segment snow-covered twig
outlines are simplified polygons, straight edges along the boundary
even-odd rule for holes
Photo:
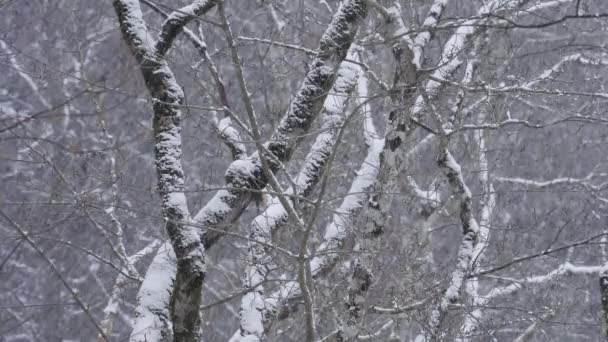
[[[592,183],[591,180],[601,176],[608,176],[605,174],[589,173],[588,175],[582,178],[564,177],[555,178],[550,180],[543,180],[545,181],[520,178],[516,177],[510,177],[494,176],[493,179],[499,182],[523,185],[523,186],[540,189],[560,185],[571,185],[580,186],[591,191],[599,191],[605,189],[608,184],[606,183],[602,183],[598,185]]]
[[[114,284],[108,302],[103,310],[104,314],[104,317],[100,324],[108,336],[111,335],[114,317],[119,313],[120,297],[129,278],[123,274],[119,274],[114,282]],[[160,241],[156,239],[141,250],[128,258],[128,263],[122,268],[125,269],[134,268],[133,265],[142,257],[155,252],[161,243]]]
[[[238,36],[237,39],[243,41],[249,41],[253,42],[267,44],[282,47],[288,49],[304,52],[306,54],[311,56],[315,56],[317,52],[313,50],[300,46],[285,43],[267,39],[262,38],[252,37]]]
[[[383,307],[375,306],[370,307],[370,311],[374,313],[381,314],[400,314],[411,311],[415,310],[428,303],[428,299],[423,299],[425,300],[418,301],[412,304],[404,306],[388,308]]]
[[[585,239],[579,240],[575,242],[563,245],[559,247],[551,248],[538,252],[515,258],[510,261],[498,266],[496,266],[470,274],[469,277],[477,277],[486,275],[491,274],[504,269],[508,268],[512,266],[529,260],[548,255],[571,248],[576,247],[587,245],[606,236],[608,236],[608,232],[603,232]]]

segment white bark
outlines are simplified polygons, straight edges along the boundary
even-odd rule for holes
[[[269,245],[272,244],[271,234],[288,220],[288,213],[277,198],[273,197],[267,202],[264,211],[255,218],[250,226],[250,241],[248,245],[248,264],[245,271],[244,288],[250,291],[241,299],[240,320],[240,328],[229,341],[259,341],[264,333],[264,321],[269,318],[264,316],[264,290],[263,283],[272,267],[272,261],[269,249],[257,242],[262,241]],[[326,98],[322,112],[323,122],[321,130],[305,160],[301,171],[296,179],[295,195],[299,197],[308,195],[319,180],[332,153],[337,142],[337,134],[350,116],[345,110],[346,106],[362,70],[359,65],[348,62],[343,62],[340,67],[336,81],[330,95]],[[354,61],[358,60],[357,48],[353,47],[349,51],[347,59]],[[294,189],[286,192],[287,198],[294,194]]]

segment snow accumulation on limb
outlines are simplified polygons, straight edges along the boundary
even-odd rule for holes
[[[410,109],[412,106],[418,80],[420,67],[423,62],[423,49],[432,37],[432,29],[436,26],[448,0],[437,0],[432,6],[423,26],[426,30],[417,36],[413,42],[407,34],[407,30],[401,16],[401,9],[397,1],[385,11],[388,15],[386,25],[387,39],[394,39],[393,51],[398,64],[394,84],[394,88],[399,91],[392,99],[395,106],[402,109],[392,111],[389,116],[389,127],[386,137],[381,159],[380,172],[375,192],[371,197],[369,203],[368,218],[365,231],[368,236],[377,236],[382,234],[386,221],[389,216],[389,209],[393,199],[390,193],[398,193],[400,175],[405,174],[406,162],[401,144],[406,140],[412,129]],[[415,185],[412,189],[418,189]]]
[[[170,290],[172,286],[173,278],[176,272],[176,263],[175,256],[171,244],[168,242],[161,245],[147,271],[143,282],[139,290],[137,297],[138,304],[136,308],[135,317],[133,324],[133,329],[130,336],[129,342],[148,342],[159,341],[168,342],[172,340],[170,334],[172,330],[169,310],[170,294]]]
[[[218,121],[214,115],[214,125],[220,137],[226,145],[230,150],[234,160],[244,159],[247,155],[247,150],[243,142],[239,131],[235,128],[230,116],[227,116]]]
[[[159,57],[164,56],[172,45],[173,41],[177,36],[185,27],[188,22],[197,17],[207,12],[217,4],[218,0],[196,0],[191,4],[176,10],[169,14],[161,28],[155,50]]]
[[[106,333],[106,334],[111,335],[114,319],[119,313],[119,308],[122,294],[126,285],[130,279],[127,275],[138,278],[140,278],[139,274],[135,268],[134,264],[144,256],[155,253],[162,242],[156,239],[138,252],[132,255],[127,257],[125,262],[121,268],[125,274],[119,274],[115,281],[107,304],[103,310],[104,316],[100,324]],[[121,241],[119,243],[123,250],[124,248],[122,241]],[[122,233],[119,238],[122,240]]]
[[[118,16],[119,22],[124,39],[138,61],[151,54],[154,52],[154,48],[155,40],[149,33],[139,4],[139,0],[114,0],[113,5]]]
[[[483,28],[485,23],[493,19],[489,14],[494,13],[500,15],[508,14],[512,10],[517,8],[524,3],[517,0],[491,0],[479,9],[477,17],[465,21],[457,28],[455,32],[444,45],[441,56],[436,68],[427,82],[424,87],[424,93],[431,99],[436,96],[443,83],[435,79],[447,79],[453,75],[462,63],[458,55],[465,51],[469,43],[469,37],[480,32]],[[419,95],[416,99],[413,110],[413,116],[416,117],[421,113],[425,106],[425,101],[423,96]]]
[[[368,147],[368,153],[353,181],[347,195],[333,216],[331,223],[326,227],[322,242],[318,248],[318,252],[311,262],[311,269],[313,273],[313,277],[317,278],[329,272],[338,261],[340,253],[332,253],[332,251],[338,252],[343,246],[351,231],[350,229],[354,223],[354,218],[358,212],[362,209],[368,196],[368,192],[373,186],[377,178],[380,161],[380,154],[383,148],[384,141],[377,133],[372,120],[370,111],[364,106],[363,109],[365,111],[364,132],[365,141]],[[360,77],[358,87],[358,100],[364,101],[368,98],[367,81],[365,77]]]
[[[289,109],[268,142],[263,145],[265,149],[274,155],[276,159],[282,162],[289,160],[293,151],[303,134],[307,132],[320,111],[326,97],[334,82],[338,67],[344,59],[358,29],[359,23],[367,12],[366,0],[349,0],[342,3],[322,37],[316,55],[311,64],[305,80],[293,100]],[[263,189],[267,182],[262,171],[259,155],[255,153],[246,159],[234,161],[228,168],[225,175],[227,186],[230,190],[219,191],[195,217],[193,221],[204,226],[216,226],[236,219],[252,200],[246,189]],[[214,244],[223,234],[217,231],[204,231],[202,239],[206,248]],[[275,169],[279,165],[272,165]]]
[[[489,239],[491,220],[496,203],[496,196],[492,182],[489,173],[488,157],[487,153],[486,138],[484,132],[476,131],[473,135],[478,144],[478,151],[479,171],[480,169],[479,177],[483,192],[481,203],[482,205],[480,216],[480,222],[478,243],[475,245],[472,258],[471,271],[475,271],[480,260],[483,256],[484,251],[486,250]],[[462,341],[468,341],[470,335],[474,333],[482,316],[483,300],[479,293],[479,279],[475,277],[466,280],[465,290],[470,300],[473,310],[465,316],[461,331],[463,336]],[[479,122],[485,120],[485,114],[480,114]]]
[[[381,314],[392,314],[390,315],[396,314],[396,315],[412,311],[417,309],[424,305],[428,303],[428,299],[424,299],[405,306],[388,308],[377,306],[370,306],[370,312]]]
[[[199,37],[184,25],[181,26],[185,35],[199,53],[206,64],[215,82],[221,104],[224,108],[225,117],[218,120],[216,112],[212,112],[212,123],[219,136],[224,142],[230,150],[234,159],[242,159],[247,156],[246,146],[242,141],[239,130],[235,128],[232,122],[232,115],[225,88],[225,84],[216,66],[208,52],[207,47],[203,37]],[[142,0],[146,5],[166,19],[165,24],[171,23],[170,18],[170,14],[167,14],[155,4],[147,0]],[[208,0],[206,3],[210,6],[218,1],[216,0]],[[204,11],[205,8],[204,4],[197,7],[197,11]],[[187,12],[177,10],[171,15],[174,15]],[[181,23],[189,17],[183,17]],[[157,43],[157,50],[159,48]]]
[[[541,82],[546,81],[552,81],[556,75],[563,72],[566,65],[572,63],[578,63],[582,65],[587,65],[599,67],[604,67],[608,65],[608,59],[597,56],[587,56],[580,53],[574,54],[562,57],[560,61],[559,61],[550,68],[545,70],[532,80],[521,85],[520,88],[530,88],[535,85]]]
[[[414,39],[412,48],[413,52],[413,63],[419,70],[422,65],[424,47],[429,43],[432,37],[432,31],[438,24],[443,11],[447,5],[449,0],[435,0],[431,7],[427,16],[423,23],[422,28],[423,31],[418,34]]]
[[[153,106],[154,114],[153,125],[155,145],[155,157],[158,180],[158,187],[161,194],[163,216],[166,220],[166,227],[177,261],[177,272],[173,274],[164,274],[165,281],[159,283],[166,285],[165,291],[171,294],[170,313],[175,341],[185,341],[198,340],[200,333],[200,314],[201,290],[205,272],[204,249],[197,229],[186,224],[191,220],[184,191],[184,174],[181,162],[181,112],[179,108],[182,104],[184,95],[165,59],[163,57],[175,36],[194,15],[199,15],[212,8],[199,1],[186,8],[186,16],[182,13],[168,16],[173,19],[166,21],[161,34],[161,46],[157,48],[147,29],[138,0],[114,0],[113,4],[116,12],[123,37],[138,62],[148,90],[154,101]],[[153,315],[159,315],[165,308],[166,302],[143,296],[139,299],[161,306],[152,308],[148,306],[141,308]],[[174,275],[175,280],[171,291],[170,279]],[[161,339],[169,333],[154,335]]]
[[[555,178],[550,180],[536,180],[513,177],[506,177],[496,176],[492,178],[498,182],[516,184],[532,188],[545,188],[554,186],[567,185],[579,186],[590,191],[597,191],[605,189],[608,185],[607,183],[594,184],[591,180],[600,176],[606,177],[606,173],[593,173],[593,172],[582,178],[564,177]]]
[[[431,315],[430,323],[432,338],[437,338],[440,333],[441,327],[447,315],[449,305],[457,302],[460,298],[463,285],[471,270],[472,260],[479,237],[479,227],[472,210],[472,195],[468,187],[465,182],[461,167],[456,161],[448,150],[447,141],[443,143],[441,154],[438,162],[439,166],[443,169],[456,197],[460,202],[460,217],[463,233],[463,238],[458,253],[457,262],[450,276],[450,282],[445,292]]]
[[[307,197],[319,179],[323,172],[330,155],[334,148],[337,142],[337,133],[344,125],[352,113],[346,113],[346,108],[347,102],[351,97],[354,90],[357,85],[357,81],[363,72],[360,65],[344,61],[340,66],[335,84],[326,99],[323,107],[322,114],[323,122],[320,130],[321,132],[317,137],[305,159],[302,169],[295,179],[297,191],[298,195]],[[352,46],[346,58],[350,61],[358,61],[358,47]]]
[[[264,289],[261,283],[265,280],[272,265],[268,248],[257,242],[262,241],[268,245],[272,244],[271,233],[287,222],[288,213],[277,198],[273,197],[268,200],[265,210],[255,218],[250,226],[251,240],[248,245],[248,264],[245,271],[244,288],[251,290],[242,298],[240,313],[240,329],[233,336],[230,341],[259,341],[264,332],[263,322],[267,317],[263,317],[264,309]],[[345,123],[349,116],[345,112],[347,101],[351,96],[362,70],[359,65],[344,61],[338,71],[338,75],[331,92],[325,101],[322,113],[322,128],[305,160],[301,171],[296,180],[296,196],[308,196],[321,177],[336,143],[338,132]],[[350,60],[358,60],[357,47],[353,46],[346,57]],[[286,195],[292,195],[294,191],[290,190]]]
[[[608,270],[608,264],[594,265],[576,265],[569,262],[564,262],[551,271],[544,274],[527,276],[523,278],[516,278],[500,277],[501,280],[511,282],[511,284],[491,288],[486,294],[478,294],[475,304],[481,307],[468,314],[472,316],[471,321],[468,326],[463,326],[469,329],[462,332],[470,335],[475,333],[475,329],[491,317],[487,315],[482,314],[480,310],[484,307],[489,305],[493,299],[512,295],[522,290],[528,286],[550,283],[559,277],[581,275],[594,275],[602,277]],[[600,282],[600,292],[602,290]]]
[[[321,257],[315,257],[311,263],[311,268],[314,276],[318,278],[322,275],[327,274],[339,260],[339,252],[332,255],[331,250],[339,251],[346,249],[346,241],[352,234],[352,229],[348,228],[354,225],[354,219],[368,197],[366,194],[373,185],[378,172],[374,172],[369,176],[354,180],[349,193],[360,190],[356,197],[345,198],[339,211],[334,215],[334,219],[325,231],[323,243],[317,249],[322,251]],[[346,311],[345,322],[341,323],[336,333],[336,341],[349,341],[358,336],[361,330],[357,328],[361,319],[365,298],[373,280],[373,275],[364,258],[357,257],[351,263],[353,269],[347,291],[347,296],[345,301]],[[367,78],[362,77],[358,85],[359,101],[364,111],[365,116],[364,127],[364,135],[368,150],[368,156],[374,157],[373,166],[377,171],[379,164],[379,159],[383,146],[383,140],[377,135],[370,112],[365,101],[368,96]]]
[[[310,263],[311,272],[313,279],[318,279],[326,275],[338,262],[342,254],[338,252],[344,247],[349,236],[357,214],[363,207],[368,197],[368,193],[375,183],[378,172],[380,156],[383,146],[384,140],[377,134],[371,118],[371,113],[364,104],[362,107],[366,115],[364,122],[365,141],[368,146],[368,153],[359,170],[357,171],[347,195],[334,215],[332,220],[325,230],[323,240]],[[292,298],[302,296],[297,282],[288,282],[281,285],[280,289],[266,298],[265,306],[266,316],[278,315],[280,320],[286,318],[285,313],[289,311],[282,307]],[[360,76],[358,86],[358,100],[365,102],[367,95],[367,80],[364,76]]]

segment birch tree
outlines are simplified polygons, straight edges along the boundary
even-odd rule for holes
[[[150,341],[562,341],[607,340],[608,332],[607,172],[605,157],[608,117],[606,113],[607,3],[595,0],[485,0],[480,2],[379,0],[195,0],[61,1],[32,3],[10,1],[1,4],[0,62],[4,77],[0,85],[0,341],[46,340]]]

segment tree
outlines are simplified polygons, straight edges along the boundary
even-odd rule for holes
[[[603,152],[607,131],[605,79],[608,60],[604,51],[607,5],[593,0],[490,0],[460,4],[448,1],[345,0],[341,1],[113,0],[111,4],[90,1],[40,4],[26,26],[19,21],[30,5],[11,2],[1,5],[7,13],[0,42],[6,74],[1,103],[2,174],[1,229],[5,242],[0,252],[2,285],[1,335],[7,340],[61,339],[155,341],[383,341],[560,340],[596,340],[607,335],[606,173]]]

